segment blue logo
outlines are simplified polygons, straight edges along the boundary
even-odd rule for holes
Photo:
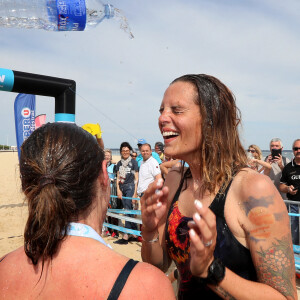
[[[14,75],[13,71],[8,69],[4,69],[0,68],[0,90],[5,91],[12,91],[14,84]]]

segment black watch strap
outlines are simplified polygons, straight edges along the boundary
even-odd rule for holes
[[[225,267],[223,263],[219,258],[215,258],[208,268],[208,274],[207,278],[205,278],[206,283],[209,284],[216,285],[224,279],[225,275]]]

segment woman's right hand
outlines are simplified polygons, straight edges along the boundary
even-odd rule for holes
[[[158,179],[153,182],[148,188],[145,192],[141,199],[141,205],[142,221],[143,227],[142,225],[143,236],[148,233],[151,233],[158,230],[158,225],[160,221],[165,214],[167,209],[167,200],[169,191],[167,187],[163,187],[163,179]]]

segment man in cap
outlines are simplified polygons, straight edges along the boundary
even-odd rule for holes
[[[136,160],[138,163],[139,168],[141,164],[143,160],[143,158],[141,152],[141,146],[148,143],[147,142],[145,139],[141,138],[142,139],[138,139],[137,145],[139,149],[140,153],[137,157]],[[161,164],[162,162],[159,156],[156,152],[152,152],[152,156],[157,160],[158,164]]]

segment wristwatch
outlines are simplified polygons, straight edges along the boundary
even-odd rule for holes
[[[224,279],[225,275],[225,267],[223,263],[219,258],[215,258],[208,268],[208,274],[207,278],[204,278],[205,282],[208,284],[216,285]]]

